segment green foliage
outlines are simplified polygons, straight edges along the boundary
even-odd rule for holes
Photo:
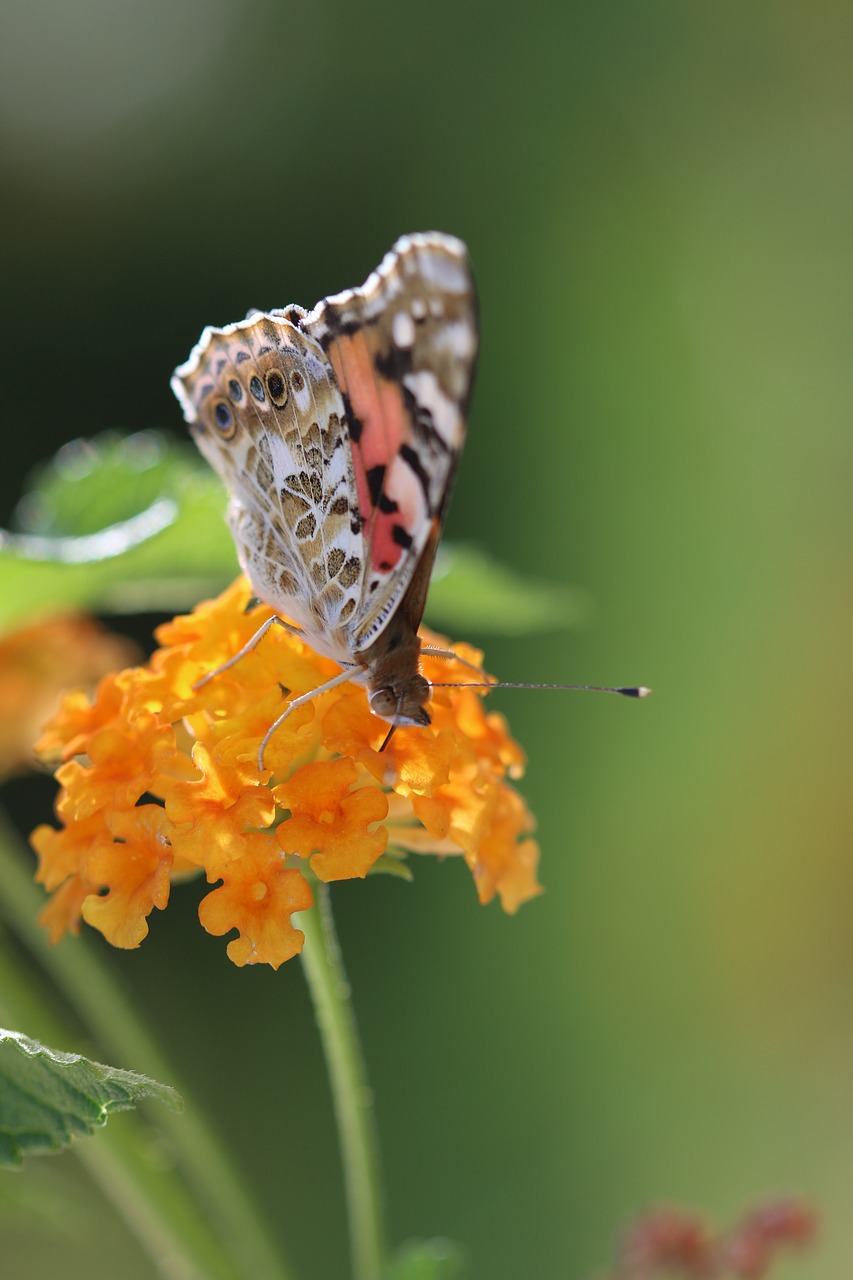
[[[429,619],[454,627],[460,635],[472,630],[507,635],[521,635],[576,626],[587,617],[589,607],[582,594],[560,585],[544,582],[521,574],[500,563],[479,548],[468,545],[454,545],[441,550],[431,584],[427,609]]]
[[[22,624],[34,616],[69,608],[109,613],[190,608],[197,600],[222,588],[237,571],[236,554],[224,519],[225,497],[219,480],[192,451],[150,431],[124,438],[114,433],[70,443],[36,473],[18,507],[19,531],[0,534],[0,629]],[[581,599],[565,588],[525,578],[474,548],[460,546],[442,552],[430,591],[427,616],[463,635],[469,630],[516,635],[574,625],[585,612]]]
[[[442,1238],[434,1238],[426,1241],[410,1241],[401,1249],[392,1261],[386,1273],[386,1280],[464,1280],[468,1272],[461,1248],[452,1241]]]
[[[89,441],[78,440],[66,446],[32,478],[31,487],[18,505],[20,532],[3,533],[0,543],[0,627],[19,625],[34,615],[69,609],[120,612],[188,607],[204,594],[220,589],[236,571],[235,550],[223,518],[225,500],[219,482],[193,453],[150,431],[125,438],[109,433]]]
[[[69,1146],[73,1138],[87,1135],[106,1124],[109,1112],[134,1108],[141,1099],[155,1097],[177,1111],[181,1106],[180,1096],[173,1089],[141,1075],[91,1061],[79,1055],[54,1050],[17,1032],[0,1029],[0,1167],[11,1168],[21,1165],[24,1156],[57,1152]]]

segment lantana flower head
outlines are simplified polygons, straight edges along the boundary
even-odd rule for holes
[[[486,711],[481,688],[436,688],[430,705],[431,725],[398,729],[381,752],[388,726],[370,712],[363,687],[341,684],[293,711],[271,738],[264,751],[264,771],[258,769],[259,744],[289,698],[314,690],[338,670],[294,635],[274,627],[251,652],[196,690],[197,681],[235,655],[270,613],[264,606],[251,608],[249,587],[241,577],[219,597],[158,628],[158,648],[148,663],[104,678],[91,702],[76,692],[67,694],[36,747],[44,761],[57,764],[59,829],[40,825],[30,837],[39,859],[37,878],[53,896],[41,916],[54,941],[86,921],[117,947],[137,947],[147,933],[150,911],[166,907],[174,879],[202,873],[214,887],[200,903],[200,923],[215,936],[237,931],[227,950],[233,962],[278,965],[301,950],[303,936],[290,916],[313,905],[312,878],[325,882],[366,876],[386,855],[401,859],[408,852],[462,856],[470,868],[481,903],[497,897],[510,913],[539,892],[531,815],[511,782],[523,773],[524,758],[500,714]],[[461,661],[423,657],[427,680],[464,686],[483,656],[468,645],[452,648]],[[424,633],[426,644],[447,643]]]

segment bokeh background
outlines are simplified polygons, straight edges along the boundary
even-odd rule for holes
[[[3,444],[1,515],[8,523],[28,469],[69,439],[109,429],[183,428],[167,381],[204,326],[360,283],[401,231],[442,228],[468,240],[481,294],[482,352],[468,444],[449,519],[450,538],[476,542],[519,571],[584,589],[596,606],[583,630],[511,640],[481,636],[490,668],[508,679],[650,683],[656,695],[646,704],[560,693],[496,694],[530,756],[524,791],[538,817],[545,894],[512,919],[478,905],[463,865],[419,863],[414,887],[382,878],[336,888],[334,898],[377,1099],[393,1239],[445,1233],[468,1246],[474,1280],[564,1280],[606,1266],[617,1227],[660,1199],[698,1205],[722,1220],[769,1191],[806,1192],[826,1215],[822,1249],[797,1275],[846,1275],[853,1264],[853,931],[850,775],[851,328],[853,269],[853,9],[841,0],[724,0],[700,7],[669,0],[383,3],[336,0],[3,0],[0,68]],[[153,924],[142,950],[113,957],[127,988],[219,1124],[247,1181],[305,1277],[346,1275],[343,1198],[324,1072],[300,968],[237,971],[197,924],[191,886]],[[58,1246],[8,1225],[2,1247],[16,1276],[41,1276],[61,1257],[63,1275],[135,1280],[151,1272],[74,1161],[66,1155],[21,1175],[72,1231]],[[21,827],[49,816],[45,780],[7,786],[4,797]]]

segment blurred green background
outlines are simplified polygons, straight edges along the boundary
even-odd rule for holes
[[[418,863],[415,886],[378,878],[333,893],[376,1095],[393,1238],[445,1233],[468,1246],[474,1280],[564,1280],[606,1265],[616,1228],[643,1206],[663,1199],[699,1205],[723,1219],[769,1191],[806,1192],[827,1219],[820,1254],[796,1269],[802,1277],[848,1273],[853,1259],[853,939],[850,771],[851,328],[853,268],[853,8],[840,0],[726,0],[702,7],[669,0],[417,4],[220,0],[4,0],[0,49],[4,399],[2,513],[7,524],[28,468],[80,433],[183,425],[167,381],[207,323],[229,323],[251,308],[303,303],[362,281],[401,231],[445,229],[468,241],[481,295],[482,351],[468,443],[447,528],[521,571],[585,589],[596,605],[589,626],[571,633],[487,642],[487,665],[506,679],[648,683],[656,693],[646,704],[560,693],[496,694],[530,756],[523,790],[538,817],[546,894],[511,919],[479,906],[462,865]],[[300,968],[237,971],[196,922],[196,890],[179,890],[140,951],[110,957],[185,1076],[193,1079],[304,1277],[346,1275],[343,1198],[323,1068]],[[66,1155],[28,1170],[14,1185],[53,1207],[69,1234],[56,1247],[8,1224],[0,1246],[12,1275],[110,1278],[151,1272]],[[21,827],[48,818],[49,786],[15,783],[4,794]]]

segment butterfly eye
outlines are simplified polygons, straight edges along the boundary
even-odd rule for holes
[[[288,389],[280,370],[274,368],[268,371],[265,377],[266,387],[272,402],[276,407],[281,408],[286,404],[288,397]]]
[[[391,688],[384,688],[373,693],[369,700],[370,709],[375,714],[383,718],[393,717],[397,709],[397,700]]]
[[[298,395],[304,388],[305,384],[305,380],[302,374],[297,369],[290,374],[290,381],[293,391]]]
[[[220,400],[216,402],[214,409],[214,419],[217,427],[224,438],[229,439],[233,437],[236,432],[237,424],[231,408],[225,400]]]
[[[253,396],[259,403],[263,403],[265,399],[265,393],[263,384],[261,380],[257,375],[253,375],[249,383],[250,390]]]
[[[228,387],[230,397],[235,404],[239,404],[243,398],[243,387],[237,379],[233,378],[229,381]]]

